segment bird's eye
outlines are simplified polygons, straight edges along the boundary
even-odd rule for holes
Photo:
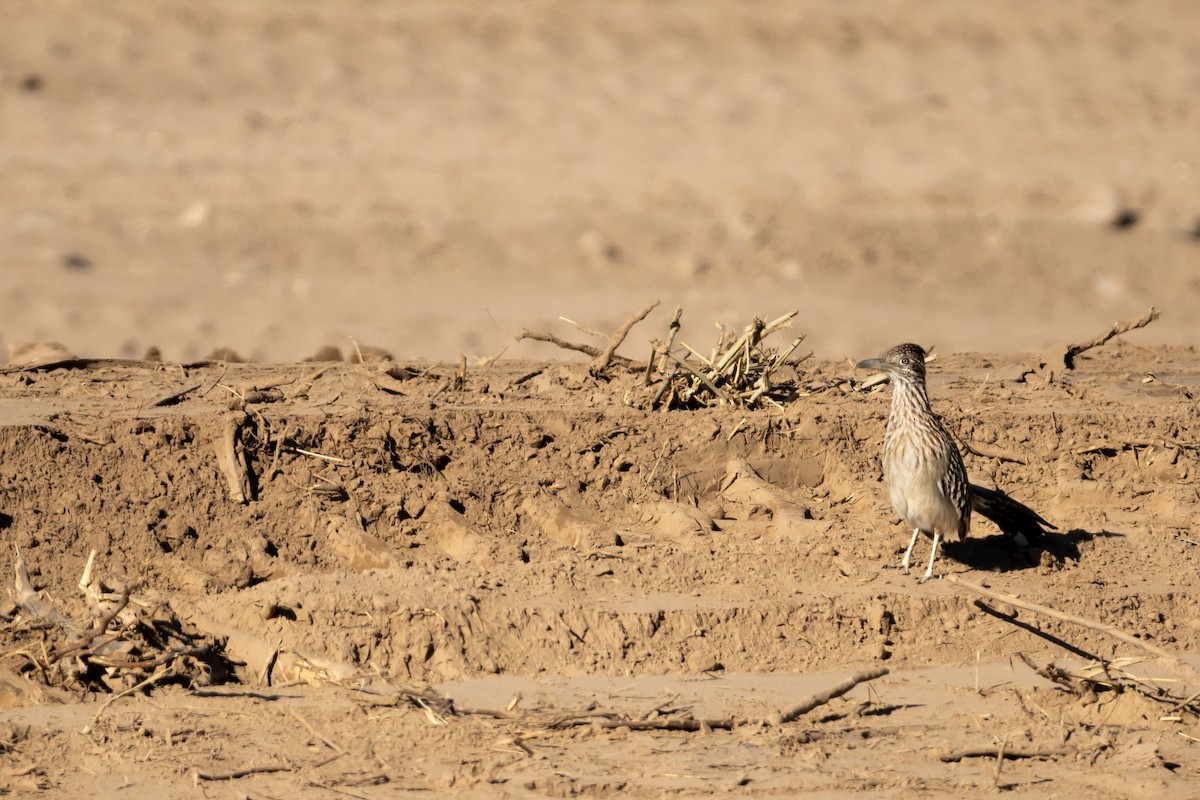
[[[909,358],[905,356],[900,359],[900,363],[903,365],[907,365],[911,362]]]

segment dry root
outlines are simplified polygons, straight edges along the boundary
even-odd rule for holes
[[[1032,362],[1023,366],[1018,376],[1018,380],[1026,380],[1032,375],[1038,375],[1048,383],[1058,380],[1067,372],[1075,369],[1077,357],[1083,353],[1103,345],[1112,339],[1123,334],[1147,326],[1161,315],[1157,308],[1151,307],[1141,315],[1116,322],[1108,329],[1085,342],[1073,344],[1057,343],[1050,346]]]
[[[616,355],[616,351],[624,341],[633,327],[653,311],[659,304],[659,300],[654,300],[630,316],[610,337],[604,348],[600,348],[590,345],[570,342],[559,338],[551,333],[530,331],[524,328],[515,336],[518,341],[529,339],[551,343],[561,348],[583,353],[593,357],[588,369],[592,375],[599,377],[605,374],[613,364],[632,369],[639,369],[637,363],[627,358]],[[580,329],[592,335],[603,335],[595,331]]]

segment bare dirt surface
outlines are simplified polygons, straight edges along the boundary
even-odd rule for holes
[[[380,796],[431,790],[482,796],[732,793],[841,796],[871,789],[950,796],[996,784],[994,757],[941,760],[957,751],[1000,746],[1026,757],[1006,762],[998,783],[1028,797],[1193,796],[1200,782],[1196,715],[1136,692],[1055,686],[1020,660],[1078,670],[1087,658],[1143,657],[1151,674],[1170,679],[1149,654],[1092,631],[1022,613],[1018,620],[1059,638],[1076,653],[976,607],[970,594],[944,580],[923,585],[891,568],[908,537],[887,507],[877,462],[886,411],[886,392],[847,392],[850,364],[808,361],[798,368],[795,399],[780,408],[650,412],[641,375],[617,371],[611,381],[592,378],[583,364],[500,362],[466,374],[441,366],[301,365],[84,363],[0,374],[0,477],[8,542],[0,568],[9,575],[18,549],[43,595],[86,628],[87,612],[76,584],[91,549],[102,581],[170,608],[186,631],[223,646],[236,671],[115,699],[58,692],[38,703],[12,689],[3,718],[8,791],[121,797],[123,786],[175,797],[233,792],[210,778],[262,767],[281,770],[234,779],[249,796]],[[1197,471],[1196,349],[1111,344],[1084,356],[1065,382],[1014,381],[1020,358],[957,354],[937,359],[933,393],[950,426],[972,449],[1004,457],[966,456],[974,480],[1002,486],[1058,525],[1042,551],[1017,552],[984,520],[966,542],[947,545],[943,571],[1113,626],[1184,656],[1200,652],[1195,590]],[[892,672],[793,722],[754,725],[858,671],[883,665]],[[38,679],[29,665],[53,636],[10,608],[5,665]],[[235,501],[213,446],[238,419],[255,500]],[[654,720],[689,716],[744,721],[732,730],[674,731],[603,727],[604,713]],[[427,713],[397,689],[429,686],[456,705]],[[777,492],[746,493],[728,475],[747,461]],[[114,691],[154,672],[115,669]],[[175,405],[155,403],[197,386]]]
[[[127,3],[8,8],[0,28],[0,336],[12,366],[0,370],[0,581],[13,590],[0,607],[0,796],[283,797],[848,796],[1195,797],[1200,791],[1197,587],[1200,353],[1196,341],[1200,246],[1200,7],[1193,2],[927,3],[557,2]],[[1018,552],[983,519],[966,542],[946,544],[939,572],[1113,627],[1149,646],[989,600],[947,579],[922,584],[893,568],[909,536],[889,509],[878,466],[887,390],[861,391],[852,363],[906,340],[937,346],[930,391],[978,484],[1000,486],[1057,525],[1042,547]],[[677,306],[685,310],[679,340],[707,353],[718,322],[732,329],[799,308],[793,331],[807,336],[767,407],[652,411],[658,387],[616,364],[599,375],[551,344],[513,339],[522,327],[598,344],[558,315],[607,333],[653,297],[663,300],[619,351],[644,361]],[[1052,342],[1078,341],[1153,304],[1162,319],[1082,356],[1073,370],[1025,371]],[[788,722],[778,716],[809,696],[880,667],[888,670]],[[300,361],[330,347],[369,363]]]

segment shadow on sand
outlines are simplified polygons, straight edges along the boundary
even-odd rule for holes
[[[971,538],[958,542],[944,542],[941,549],[945,555],[975,570],[1004,572],[1028,569],[1040,565],[1043,551],[1057,562],[1080,559],[1079,543],[1090,541],[1095,538],[1124,537],[1123,533],[1108,531],[1091,532],[1081,529],[1073,529],[1062,533],[1048,531],[1043,533],[1041,541],[1027,548],[1016,548],[1007,535],[1000,534],[986,537]]]

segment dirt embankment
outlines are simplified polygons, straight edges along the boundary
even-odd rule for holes
[[[103,753],[129,753],[137,736],[180,775],[270,762],[296,775],[254,778],[267,791],[303,780],[345,785],[366,774],[414,788],[495,780],[561,788],[564,769],[572,792],[602,793],[619,785],[645,793],[667,780],[647,760],[648,736],[690,759],[749,745],[764,756],[739,768],[752,784],[788,791],[817,785],[861,789],[867,777],[847,760],[862,746],[891,768],[870,785],[945,787],[981,775],[935,756],[1008,736],[1013,748],[1048,752],[1008,768],[1019,786],[1053,775],[1054,792],[1091,786],[1089,761],[1163,788],[1191,785],[1198,771],[1187,747],[1194,720],[1166,722],[1135,693],[1077,698],[1034,675],[1017,657],[1042,665],[1070,654],[981,610],[963,590],[939,581],[924,586],[890,568],[907,538],[887,507],[877,462],[887,404],[883,394],[844,391],[849,364],[807,362],[796,375],[800,396],[779,409],[649,412],[639,373],[598,381],[579,363],[499,363],[461,375],[445,366],[385,372],[373,365],[213,365],[190,368],[109,364],[1,375],[0,476],[9,549],[0,567],[8,575],[17,551],[31,568],[36,589],[79,619],[84,605],[76,585],[89,550],[104,581],[171,604],[187,629],[224,634],[245,688],[222,684],[211,701],[168,688],[115,702],[82,740],[66,729],[96,712],[96,704],[27,707],[11,716],[9,757],[34,769],[11,784],[69,790],[80,776],[44,762],[55,749],[90,764]],[[935,362],[934,399],[966,447],[973,480],[1002,486],[1058,525],[1043,553],[1019,554],[983,520],[965,543],[947,545],[943,570],[1110,625],[1182,654],[1199,650],[1191,531],[1200,507],[1194,488],[1200,421],[1194,399],[1196,350],[1111,345],[1084,358],[1066,383],[1012,382],[1019,358],[947,355]],[[689,734],[547,732],[527,742],[504,720],[454,716],[448,728],[430,728],[418,710],[375,711],[331,690],[254,688],[271,657],[303,677],[373,676],[392,685],[435,684],[461,704],[501,708],[518,692],[529,709],[593,705],[632,713],[657,692],[679,692],[674,702],[710,715],[757,718],[855,670],[885,664],[893,673],[819,722],[692,742]],[[211,719],[235,711],[280,737],[280,753],[314,738],[294,713],[335,743],[343,756],[319,769],[298,753],[279,762],[234,728]],[[232,495],[217,455],[233,413],[254,499],[241,504]],[[1098,657],[1137,655],[1102,635],[1049,620],[1022,619]],[[665,785],[710,790],[734,778],[713,766]],[[787,780],[782,769],[820,756],[830,768]],[[871,696],[888,711],[858,718],[849,710]],[[393,760],[401,748],[420,755],[401,769]],[[10,647],[27,646],[29,634],[9,629]],[[563,757],[589,764],[582,774],[565,768]],[[122,775],[137,780],[134,764],[121,755]],[[796,672],[816,676],[792,685],[779,680]],[[195,386],[178,404],[154,404]],[[266,690],[285,706],[253,699]],[[925,755],[901,759],[895,746]]]

